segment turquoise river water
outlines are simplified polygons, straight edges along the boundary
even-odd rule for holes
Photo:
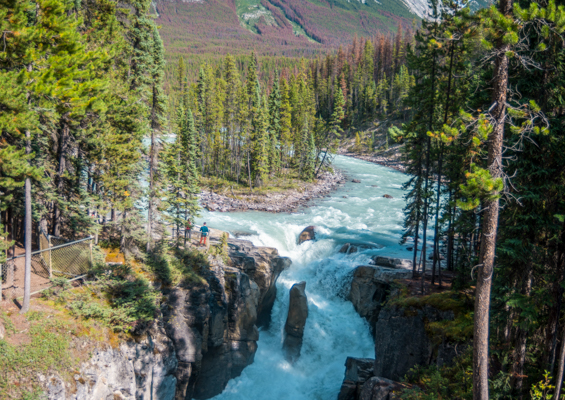
[[[240,376],[230,381],[224,392],[213,399],[220,400],[336,400],[345,370],[344,363],[347,356],[374,358],[374,346],[367,322],[356,313],[352,305],[345,297],[351,281],[351,272],[356,266],[368,263],[372,254],[410,258],[412,253],[398,243],[401,236],[404,201],[401,187],[407,175],[388,168],[356,159],[338,156],[333,165],[345,172],[349,179],[347,183],[328,197],[316,200],[312,206],[297,213],[234,212],[230,213],[205,212],[195,223],[206,222],[211,227],[231,232],[249,232],[248,236],[240,237],[259,245],[277,248],[280,254],[292,258],[292,266],[281,274],[277,282],[277,297],[272,313],[270,329],[261,331],[254,363],[246,368]],[[305,328],[301,358],[293,365],[285,361],[282,352],[283,330],[287,315],[289,288],[298,281],[307,281],[306,292],[308,299],[309,315]],[[339,249],[346,242],[362,242],[379,244],[382,248],[364,251],[350,255],[339,254]],[[302,229],[310,225],[316,226],[317,240],[297,245],[297,238]],[[350,179],[359,179],[362,183],[352,183]],[[392,195],[393,199],[383,198],[384,194]]]

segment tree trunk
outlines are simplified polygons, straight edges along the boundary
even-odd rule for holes
[[[154,174],[156,165],[156,143],[155,130],[152,130],[151,135],[150,159],[149,162],[149,185],[148,208],[148,225],[147,232],[148,236],[146,249],[148,253],[152,250],[153,218],[153,211],[154,189]]]
[[[426,259],[427,231],[428,217],[428,197],[427,195],[429,187],[430,163],[431,140],[429,136],[426,135],[426,160],[425,173],[424,206],[423,236],[422,241],[422,252],[421,256],[422,260],[422,276],[421,287],[422,295],[424,292],[425,281]],[[431,73],[432,87],[431,93],[432,97],[430,111],[428,127],[429,132],[433,130],[433,119],[435,108],[435,81],[436,65],[435,52],[432,61],[432,69]]]
[[[68,114],[62,116],[62,126],[59,147],[58,162],[59,162],[57,175],[56,178],[56,189],[58,200],[54,202],[53,221],[53,227],[52,234],[55,236],[61,236],[61,213],[60,208],[58,205],[58,201],[64,197],[63,190],[64,183],[63,180],[63,176],[66,170],[66,156],[70,131],[70,128],[67,122]]]
[[[441,286],[441,266],[439,258],[439,210],[441,190],[443,154],[444,145],[442,141],[440,144],[440,151],[438,163],[437,194],[436,205],[434,239],[433,259],[432,276],[432,286],[435,281],[436,263],[439,263],[439,286]],[[455,46],[453,42],[451,42],[450,51],[450,62],[448,76],[448,82],[446,99],[444,108],[445,110],[443,123],[447,125],[449,112],[451,88],[454,51]]]
[[[515,399],[522,399],[524,368],[526,353],[526,347],[528,335],[528,330],[521,327],[517,329],[517,338],[514,350],[514,354],[513,358],[511,387],[513,388]],[[531,292],[532,276],[532,266],[528,265],[527,275],[523,285],[522,294],[525,296],[529,297]]]
[[[562,286],[565,278],[565,219],[564,219],[561,230],[560,239],[556,247],[555,263],[556,271],[556,278],[553,283],[552,292],[553,299],[548,318],[548,328],[546,338],[546,345],[547,363],[549,366],[548,370],[552,373],[554,369],[555,356],[557,344],[557,339],[559,320],[562,304],[563,295],[564,291]]]
[[[499,211],[499,200],[497,196],[494,200],[486,200],[483,207],[485,211],[482,223],[482,232],[477,281],[475,295],[473,357],[473,400],[488,400],[489,396],[488,380],[489,322],[490,297],[495,258],[496,240]],[[508,78],[508,58],[506,54],[510,49],[510,45],[505,43],[501,40],[497,47],[497,53],[493,77],[493,101],[495,105],[491,114],[494,119],[494,126],[489,138],[487,163],[492,179],[500,178],[502,174],[502,151],[506,110]],[[500,0],[499,5],[499,11],[506,16],[511,15],[513,0]]]

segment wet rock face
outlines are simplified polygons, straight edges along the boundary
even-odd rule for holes
[[[358,314],[367,320],[371,329],[373,336],[376,322],[383,304],[386,300],[389,294],[391,288],[389,283],[376,277],[377,272],[375,267],[366,266],[360,266],[354,272],[354,277],[351,284],[349,298]]]
[[[298,240],[298,244],[302,244],[303,242],[311,240],[315,240],[315,227],[313,226],[308,226],[303,230],[299,236]]]
[[[290,265],[290,260],[279,256],[276,249],[263,247],[257,248],[251,242],[229,239],[231,266],[212,264],[211,270],[200,272],[206,281],[177,289],[169,295],[170,308],[167,329],[179,351],[179,367],[177,371],[177,399],[206,399],[220,394],[229,380],[240,375],[243,369],[253,362],[259,336],[257,327],[260,319],[267,325],[276,295],[276,280],[282,271]]]
[[[290,290],[289,309],[287,320],[285,326],[285,338],[283,344],[283,351],[287,360],[293,363],[299,358],[301,349],[305,324],[308,316],[308,310],[307,297],[305,293],[306,282],[304,281],[293,285]]]

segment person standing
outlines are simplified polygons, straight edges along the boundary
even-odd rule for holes
[[[204,246],[206,246],[206,243],[207,237],[209,233],[209,229],[206,225],[206,222],[204,222],[202,227],[200,228],[201,236],[200,240],[200,244],[201,246],[204,242]]]

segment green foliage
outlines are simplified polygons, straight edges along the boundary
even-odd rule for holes
[[[493,179],[490,173],[487,169],[481,168],[475,164],[471,164],[471,171],[466,173],[466,184],[461,184],[460,188],[462,194],[467,200],[458,200],[457,205],[464,210],[470,210],[478,207],[482,200],[493,200],[500,197],[499,194],[503,188],[503,182],[501,178]]]
[[[153,321],[156,315],[157,307],[157,302],[160,297],[156,291],[151,287],[149,281],[126,265],[109,266],[105,265],[97,265],[91,272],[94,281],[81,291],[72,291],[65,294],[58,292],[51,292],[49,297],[56,302],[64,305],[72,316],[86,320],[93,319],[110,328],[115,332],[135,333],[143,331],[144,327]]]
[[[555,386],[551,384],[552,379],[551,374],[546,370],[543,375],[543,379],[537,383],[533,385],[530,391],[530,395],[532,400],[550,400],[554,398],[554,395],[549,393],[555,389]]]
[[[157,280],[168,286],[175,286],[185,282],[197,284],[204,284],[205,280],[200,275],[200,271],[210,265],[205,254],[195,249],[189,249],[185,250],[177,249],[175,253],[169,248],[165,242],[159,242],[151,255],[146,258],[146,267],[149,272],[154,275]]]

